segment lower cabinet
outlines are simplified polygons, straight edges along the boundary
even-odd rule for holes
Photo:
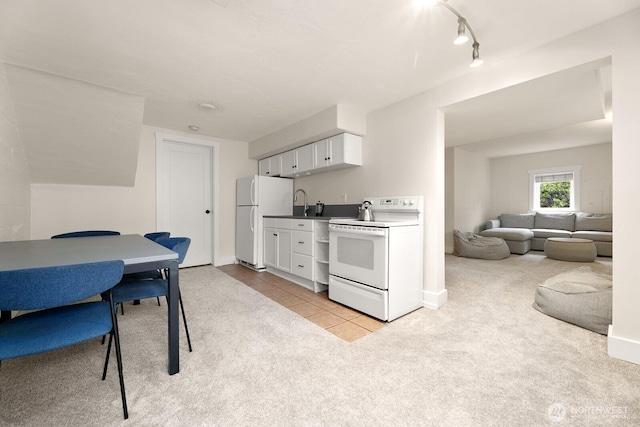
[[[276,219],[273,221],[267,221],[271,219],[265,219],[264,224],[264,248],[263,253],[265,266],[275,268],[290,273],[292,264],[291,251],[291,239],[290,220],[286,219]]]
[[[328,246],[328,235],[325,229],[328,222],[309,219],[272,218],[264,218],[264,263],[268,271],[316,292],[327,290],[328,278],[328,248],[323,247],[326,241]],[[318,265],[315,254],[319,244],[321,247],[319,253],[323,257]],[[314,236],[317,223],[324,223],[318,227],[321,237]],[[316,279],[320,277],[320,282]]]

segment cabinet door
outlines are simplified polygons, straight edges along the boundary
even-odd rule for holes
[[[267,158],[259,161],[259,175],[264,176],[271,176],[271,158]]]
[[[329,161],[329,139],[323,139],[325,140],[318,141],[313,144],[314,156],[314,168],[321,168],[327,166]]]
[[[282,154],[278,154],[269,158],[270,160],[270,176],[281,176],[282,174]]]
[[[277,239],[277,231],[273,228],[264,228],[264,240],[263,261],[266,266],[276,267],[276,261]]]
[[[327,165],[337,165],[345,163],[345,155],[344,157],[345,147],[344,134],[343,134],[328,138],[327,149]]]
[[[277,253],[276,268],[287,272],[291,272],[291,257],[292,253],[291,240],[291,230],[277,230]]]
[[[313,144],[309,144],[299,148],[295,150],[297,153],[297,174],[301,175],[314,169]]]
[[[282,153],[281,157],[282,171],[282,176],[295,176],[297,169],[297,156],[296,150],[291,150],[286,152]]]

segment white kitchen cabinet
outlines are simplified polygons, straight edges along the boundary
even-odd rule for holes
[[[314,168],[316,172],[324,171],[352,166],[362,166],[362,137],[352,134],[344,133],[313,143],[314,159]]]
[[[282,153],[277,155],[273,156],[263,159],[259,161],[259,175],[266,176],[280,176],[282,173]]]
[[[279,218],[271,217],[264,219],[265,228],[264,235],[264,263],[268,271],[316,292],[327,290],[328,278],[328,220]],[[320,259],[316,259],[316,253],[320,255]],[[315,235],[317,229],[319,234]]]
[[[282,153],[282,176],[289,177],[293,177],[307,175],[313,170],[314,164],[314,153],[312,143],[292,150]]]
[[[264,258],[263,262],[267,268],[272,267],[285,272],[291,273],[292,252],[291,239],[290,220],[278,218],[264,218],[264,249],[263,253]]]

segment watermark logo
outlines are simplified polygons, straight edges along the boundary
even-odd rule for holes
[[[562,403],[554,403],[549,405],[547,409],[547,416],[550,421],[556,422],[560,422],[566,417],[567,411],[565,407]]]
[[[624,406],[573,406],[571,405],[567,407],[564,404],[556,402],[547,407],[547,416],[550,421],[555,422],[560,422],[567,418],[594,418],[598,417],[621,418],[627,418],[628,407]]]

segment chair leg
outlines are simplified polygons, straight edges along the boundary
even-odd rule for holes
[[[189,351],[192,352],[192,348],[190,339],[190,335],[188,330],[188,326],[182,301],[181,294],[179,291],[179,303],[182,314],[183,320],[183,322],[188,343]],[[168,295],[166,298],[167,302],[167,306],[169,305],[168,302]]]
[[[111,293],[109,293],[109,297],[111,309],[112,325],[113,326],[112,333],[115,343],[116,357],[118,368],[120,388],[124,415],[124,419],[128,419],[128,411],[126,399],[125,387],[123,375],[122,360],[120,343],[119,336],[119,331],[117,321],[117,317],[116,313],[114,309],[113,301]]]
[[[110,353],[112,342],[113,335],[111,332],[109,335],[109,340],[108,345],[105,362],[103,370],[102,380],[104,381],[106,377],[110,355]],[[103,342],[104,344],[104,340],[105,336],[103,336]]]
[[[157,298],[157,302],[158,306],[161,306],[161,304],[158,296]]]
[[[182,314],[185,329],[189,350],[191,353],[192,351],[192,347],[186,318],[180,291],[179,294],[179,302]]]

